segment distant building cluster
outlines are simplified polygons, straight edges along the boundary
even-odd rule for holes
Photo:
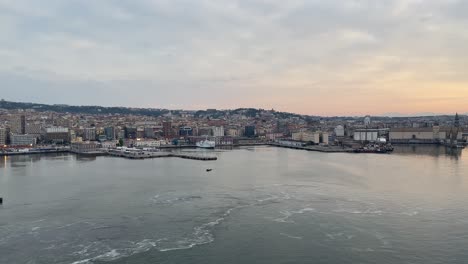
[[[0,147],[29,147],[39,145],[67,145],[86,152],[85,148],[125,146],[148,148],[159,147],[163,145],[185,145],[194,144],[208,138],[216,142],[217,146],[238,144],[242,142],[290,142],[287,144],[314,145],[349,145],[364,144],[368,142],[388,142],[396,144],[438,144],[448,142],[466,142],[468,135],[468,118],[463,116],[408,117],[402,118],[378,117],[324,117],[308,116],[284,113],[273,110],[253,109],[191,111],[177,110],[156,112],[161,114],[150,115],[123,113],[94,114],[45,111],[36,108],[24,109],[0,109]],[[84,142],[95,142],[92,146],[80,144]]]

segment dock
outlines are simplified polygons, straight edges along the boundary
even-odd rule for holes
[[[217,157],[213,156],[205,156],[190,154],[184,154],[168,152],[164,152],[156,151],[158,152],[148,151],[127,151],[109,150],[108,155],[117,157],[121,157],[131,159],[136,159],[159,158],[167,158],[174,157],[178,158],[195,160],[206,161],[210,161],[217,160]]]
[[[51,150],[39,150],[21,151],[15,151],[17,152],[9,151],[4,151],[0,152],[0,156],[12,156],[23,155],[42,154],[61,153],[67,153],[70,151],[67,149],[55,149]]]
[[[354,153],[354,149],[350,148],[335,147],[327,146],[294,146],[272,143],[271,146],[293,149],[309,151],[321,152],[328,153]]]

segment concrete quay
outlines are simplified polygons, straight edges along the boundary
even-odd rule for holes
[[[61,153],[67,153],[70,151],[67,149],[59,149],[55,150],[38,150],[26,151],[10,152],[8,151],[0,152],[0,156],[12,156],[23,155],[42,154]]]
[[[197,160],[204,161],[208,161],[217,160],[217,157],[208,156],[204,156],[189,154],[183,154],[168,152],[164,152],[142,151],[127,151],[109,150],[108,155],[113,156],[126,158],[130,159],[134,159],[157,158],[162,158],[175,157],[185,159]]]
[[[294,149],[302,150],[319,152],[330,153],[354,153],[354,149],[350,148],[346,148],[330,146],[308,146],[304,147],[300,146],[292,146],[273,143],[272,142],[271,146]]]

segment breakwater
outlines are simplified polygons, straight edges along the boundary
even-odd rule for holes
[[[135,159],[158,158],[168,158],[173,157],[185,159],[197,160],[204,161],[208,161],[217,160],[217,157],[211,156],[206,156],[191,154],[184,154],[168,152],[164,152],[142,151],[127,151],[109,150],[108,155],[117,157],[121,157],[131,159]]]
[[[330,153],[353,153],[356,151],[352,148],[346,148],[334,146],[296,146],[273,143],[272,142],[271,146],[294,149],[301,150],[312,151]]]
[[[67,149],[52,149],[50,150],[39,150],[21,151],[8,151],[0,152],[0,156],[9,156],[24,155],[41,154],[60,153],[67,153],[70,151]]]

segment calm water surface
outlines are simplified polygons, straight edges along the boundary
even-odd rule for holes
[[[55,263],[277,263],[468,263],[468,150],[452,154],[441,147],[413,147],[400,147],[391,155],[326,154],[268,147],[245,148],[204,152],[218,157],[217,161],[203,162],[173,158],[141,160],[129,160],[108,157],[80,158],[72,155],[23,156],[0,158],[0,195],[6,200],[0,208],[0,263],[50,264]]]

